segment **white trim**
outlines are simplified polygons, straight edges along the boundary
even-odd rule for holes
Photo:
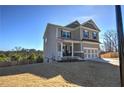
[[[95,25],[95,28],[99,31],[100,30],[96,24],[92,19],[91,19],[81,24],[82,25],[87,24],[85,23],[89,23],[89,22],[90,20],[90,22],[94,27]]]
[[[93,48],[87,47],[83,47],[83,49],[98,49],[99,51],[99,48]]]
[[[81,26],[82,29],[90,30],[91,31],[100,32],[100,31],[93,29],[87,27]]]
[[[81,41],[84,43],[88,43],[92,44],[90,43],[95,44],[101,44],[97,42],[87,41]]]
[[[83,50],[83,46],[81,42],[80,44],[80,50],[82,51]]]
[[[62,31],[65,32],[71,32],[71,31],[63,29]]]
[[[58,37],[58,28],[56,28],[56,37]]]
[[[63,57],[63,42],[61,42],[61,57]]]
[[[84,53],[84,51],[74,51],[74,53]]]
[[[84,43],[97,44],[101,44],[97,42],[88,41],[84,41],[78,40],[80,41],[69,39],[63,39],[59,38],[56,40],[65,42],[69,42],[72,43],[70,42],[79,43]]]
[[[72,58],[74,55],[74,43],[72,41]]]
[[[82,39],[82,35],[81,26],[80,27],[80,41]]]

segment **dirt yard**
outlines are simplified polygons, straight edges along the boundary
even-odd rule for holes
[[[89,62],[75,62],[73,63],[59,63],[47,64],[43,63],[26,65],[18,66],[6,67],[0,68],[0,86],[15,87],[19,86],[24,87],[40,87],[38,86],[45,87],[65,87],[76,86],[95,87],[118,87],[120,86],[119,67],[108,63]]]

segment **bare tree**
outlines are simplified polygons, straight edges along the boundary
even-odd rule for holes
[[[117,35],[116,31],[112,30],[108,30],[110,31],[105,32],[103,36],[104,37],[103,40],[103,45],[106,52],[117,52],[118,50],[118,42]]]

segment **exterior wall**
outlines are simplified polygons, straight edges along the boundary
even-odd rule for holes
[[[79,28],[76,30],[71,32],[71,38],[75,40],[80,40],[80,28]]]
[[[99,44],[95,43],[97,44],[93,43],[95,44],[91,43],[83,43],[83,47],[96,48],[100,49],[99,48]]]
[[[57,53],[56,52],[56,46],[57,48],[56,44],[57,46],[56,41],[56,27],[54,26],[49,25],[47,28],[46,35],[45,33],[44,40],[44,60],[45,62],[49,60],[50,61],[53,57],[53,59],[56,58]],[[47,42],[45,42],[45,38],[47,38]]]
[[[74,43],[74,51],[81,51],[80,43]]]

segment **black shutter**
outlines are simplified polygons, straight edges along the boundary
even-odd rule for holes
[[[61,30],[61,36],[62,38],[62,34],[63,32],[61,28]]]
[[[70,33],[70,39],[71,37],[71,31]]]

